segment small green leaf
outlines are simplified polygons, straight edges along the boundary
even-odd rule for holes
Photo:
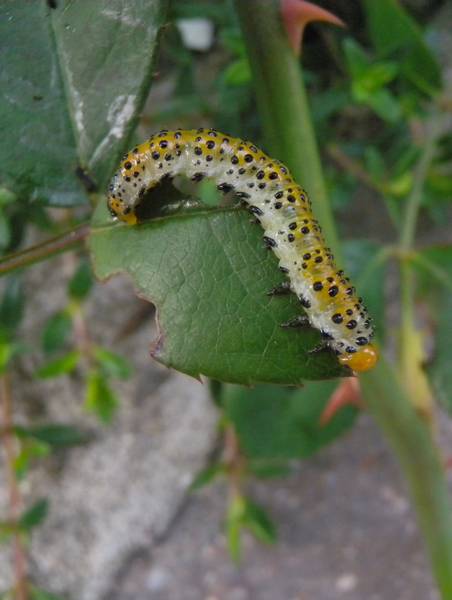
[[[93,283],[92,270],[90,265],[87,260],[82,260],[79,265],[77,270],[70,281],[68,288],[69,296],[74,300],[81,301],[85,299],[91,290]]]
[[[204,487],[213,482],[216,478],[225,473],[224,465],[220,464],[215,464],[205,468],[197,475],[193,481],[190,486],[190,491],[195,491],[200,489]]]
[[[106,376],[124,380],[130,378],[133,370],[129,362],[123,357],[104,348],[96,347],[94,350],[94,355],[99,364]]]
[[[19,524],[20,528],[25,531],[29,531],[39,525],[44,521],[47,516],[49,508],[49,501],[44,498],[37,501],[20,517]]]
[[[239,86],[247,84],[252,80],[251,69],[248,59],[244,57],[236,60],[228,66],[223,74],[224,80],[225,83],[231,86]]]
[[[0,305],[0,329],[9,335],[13,335],[21,322],[24,314],[25,302],[25,296],[22,283],[20,276],[14,275],[7,279],[6,287]]]
[[[29,470],[31,461],[48,456],[50,452],[50,447],[45,443],[38,441],[27,440],[26,442],[21,445],[20,451],[16,456],[14,462],[14,469],[17,478],[21,480],[25,477]]]
[[[266,511],[262,507],[248,499],[245,499],[245,508],[242,520],[243,526],[250,530],[259,541],[269,544],[275,543],[277,538],[276,530],[274,524],[269,517]]]
[[[57,377],[63,375],[68,374],[76,368],[81,357],[80,351],[72,351],[64,356],[56,359],[44,365],[36,371],[36,377],[43,379]]]
[[[33,438],[53,447],[67,447],[85,444],[90,440],[90,436],[85,432],[70,425],[56,424],[35,425],[27,427],[17,426],[13,429],[19,438]]]
[[[0,187],[0,206],[3,207],[9,204],[13,203],[17,200],[17,196],[10,190],[4,187]]]
[[[365,0],[364,5],[366,12],[369,31],[374,45],[379,55],[383,58],[394,56],[398,61],[405,76],[422,91],[432,95],[438,92],[442,87],[441,72],[437,59],[424,41],[423,36],[416,22],[396,0]]]
[[[95,414],[99,419],[105,423],[110,423],[119,406],[119,402],[116,395],[109,386],[104,376],[96,371],[92,371],[88,377],[87,383],[85,405],[86,409]]]
[[[230,556],[235,562],[239,562],[241,557],[241,532],[245,507],[245,501],[243,497],[235,495],[230,502],[228,507],[226,519],[226,533],[228,549]]]
[[[48,319],[42,334],[42,346],[45,353],[48,354],[52,353],[62,348],[65,344],[69,335],[72,330],[72,320],[67,311],[61,311],[56,313]]]

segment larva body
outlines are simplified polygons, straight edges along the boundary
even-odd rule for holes
[[[326,344],[336,352],[339,361],[355,371],[364,371],[373,367],[377,359],[377,353],[370,341],[373,335],[372,325],[365,308],[342,271],[336,269],[332,254],[325,244],[320,227],[313,215],[307,194],[294,180],[284,165],[268,156],[251,143],[226,135],[214,130],[201,128],[196,130],[161,131],[128,153],[124,158],[110,185],[108,203],[112,215],[129,224],[138,223],[137,208],[146,192],[155,186],[165,177],[181,174],[196,180],[208,177],[216,181],[219,189],[225,191],[233,189],[238,196],[247,202],[264,229],[264,240],[278,257],[281,270],[288,275],[291,290],[299,298],[311,325],[320,330]]]

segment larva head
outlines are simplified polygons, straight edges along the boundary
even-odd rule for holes
[[[341,354],[338,358],[340,363],[347,366],[356,372],[363,372],[372,369],[375,365],[378,359],[378,353],[376,348],[373,344],[368,344],[354,353],[347,353]]]

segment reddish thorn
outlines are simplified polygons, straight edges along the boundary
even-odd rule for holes
[[[301,52],[301,46],[304,29],[309,22],[316,21],[322,21],[342,27],[346,27],[344,23],[341,19],[330,12],[310,2],[303,0],[281,0],[281,10],[283,22],[286,29],[290,44],[296,55],[299,56]]]
[[[363,408],[359,383],[359,379],[352,377],[343,380],[338,386],[331,396],[322,413],[319,420],[320,426],[326,426],[339,410],[346,406],[351,405],[360,409]]]

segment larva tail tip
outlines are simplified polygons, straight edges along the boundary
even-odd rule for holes
[[[364,372],[373,368],[378,360],[378,352],[375,346],[370,344],[364,347],[357,352],[352,354],[348,353],[339,356],[338,359],[340,363],[347,366],[356,372]]]

